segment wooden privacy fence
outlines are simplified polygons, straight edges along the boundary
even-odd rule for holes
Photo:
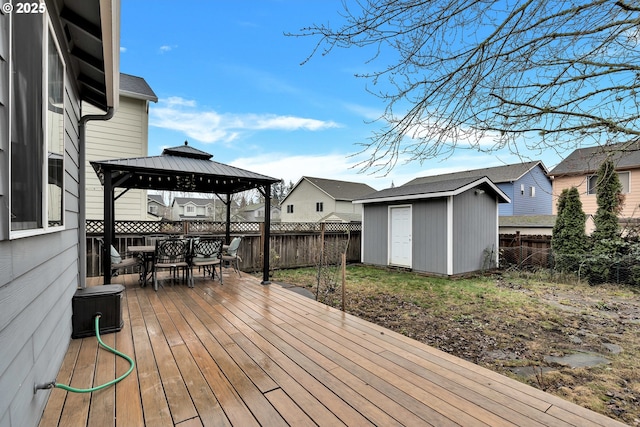
[[[500,267],[516,266],[519,268],[553,268],[553,260],[551,248],[551,236],[545,235],[522,235],[518,233],[516,234],[502,234],[499,236],[500,256]]]
[[[272,223],[270,231],[270,265],[271,269],[304,267],[317,265],[322,247],[331,246],[345,247],[348,242],[346,257],[348,262],[360,262],[361,223]],[[177,236],[191,237],[202,236],[212,236],[224,238],[226,226],[225,222],[193,221],[176,222],[138,221],[115,221],[116,233],[113,245],[122,254],[126,254],[128,246],[146,244],[150,238]],[[242,260],[240,267],[243,271],[250,272],[262,271],[263,253],[264,222],[243,222],[231,224],[231,238],[238,236],[243,237],[239,250],[239,254]],[[103,235],[104,229],[103,220],[87,220],[87,276],[102,276],[102,252],[99,240]]]

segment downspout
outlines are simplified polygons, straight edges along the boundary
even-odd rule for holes
[[[105,115],[90,115],[82,116],[78,124],[79,130],[79,163],[80,167],[79,180],[79,249],[79,288],[86,288],[87,263],[86,227],[86,126],[87,122],[98,120],[105,121],[111,119],[114,115],[115,111],[114,107],[108,107]]]

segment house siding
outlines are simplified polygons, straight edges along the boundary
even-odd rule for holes
[[[514,216],[514,207],[517,203],[515,194],[515,187],[513,183],[509,182],[510,183],[503,183],[497,184],[498,188],[504,192],[510,199],[512,203],[503,203],[499,205],[499,216]],[[520,194],[518,191],[518,196]]]
[[[552,213],[552,207],[553,203],[552,194],[552,183],[540,167],[536,167],[515,182],[513,186],[513,196],[508,194],[512,201],[514,208],[513,215],[548,215]],[[535,195],[531,196],[531,188],[535,188]],[[521,186],[524,186],[524,194],[521,193]]]
[[[459,274],[481,270],[484,264],[485,257],[492,252],[495,256],[498,240],[498,228],[496,210],[497,201],[494,195],[487,192],[480,194],[476,194],[474,188],[454,197],[453,222],[453,274]]]
[[[553,184],[553,214],[557,214],[557,201],[563,189],[568,189],[572,187],[577,187],[585,214],[590,215],[595,215],[597,211],[597,198],[595,194],[587,194],[587,175],[573,175],[571,176],[560,176],[554,177]],[[625,194],[625,202],[619,217],[626,218],[640,218],[640,169],[631,169],[629,170],[618,170],[618,172],[629,172],[629,193]]]
[[[9,238],[9,213],[8,209],[9,179],[8,155],[9,137],[8,133],[9,123],[9,112],[7,107],[9,99],[9,66],[8,62],[9,46],[9,15],[0,12],[0,207],[0,242]]]
[[[103,187],[89,162],[99,160],[126,158],[143,157],[147,155],[148,147],[148,101],[131,98],[121,95],[119,101],[119,107],[113,118],[107,121],[90,121],[87,125],[86,135],[87,143],[87,162],[85,166],[86,180],[86,215],[88,219],[103,219],[103,202],[104,198]],[[115,220],[147,220],[147,190],[139,190],[131,189],[116,201],[115,210]],[[105,113],[86,103],[83,107],[84,114],[96,114],[100,115]]]
[[[0,348],[2,352],[0,359],[0,418],[2,426],[37,426],[50,392],[33,392],[34,384],[53,380],[56,376],[67,349],[72,328],[71,321],[71,306],[72,296],[78,286],[79,256],[78,205],[78,177],[79,171],[78,124],[80,112],[78,97],[68,73],[65,77],[65,199],[64,230],[20,239],[0,241]],[[6,86],[7,74],[0,74],[0,86]],[[7,160],[3,158],[0,169],[7,169]]]
[[[412,211],[413,225],[413,240],[412,244],[413,262],[413,268],[415,271],[432,273],[447,275],[447,208],[446,199],[436,199],[434,200],[427,200],[414,203]]]
[[[286,198],[282,207],[281,218],[281,222],[316,222],[330,213],[337,211],[336,206],[336,201],[326,193],[320,190],[304,179],[296,188],[293,193]],[[316,212],[316,203],[323,202],[323,212]],[[287,213],[287,205],[294,205],[294,213]],[[354,208],[349,207],[349,212]]]
[[[364,207],[363,212],[364,220],[362,234],[362,247],[361,254],[362,262],[366,264],[381,265],[388,265],[388,205],[371,204]]]

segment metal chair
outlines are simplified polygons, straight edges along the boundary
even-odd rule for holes
[[[220,268],[221,262],[222,240],[209,238],[202,238],[198,239],[194,239],[192,243],[191,264],[191,283],[193,288],[193,267],[203,267],[203,278],[207,276],[205,275],[209,273],[214,280],[216,273],[215,269],[216,265]],[[222,283],[222,276],[221,272],[218,274],[221,285]]]
[[[169,269],[172,274],[172,282],[175,282],[176,275],[181,268],[186,275],[187,283],[189,283],[189,266],[188,259],[190,252],[190,240],[186,239],[165,239],[165,240],[156,240],[155,263],[153,267],[153,276],[154,288],[157,292],[158,287],[157,274],[157,269],[162,268]]]
[[[116,277],[120,271],[128,268],[141,266],[142,260],[137,256],[122,257],[115,247],[112,244],[110,247],[111,269],[111,277]],[[103,249],[104,247],[104,241],[101,237],[96,240],[100,243],[100,248]]]
[[[238,250],[242,239],[242,237],[235,237],[231,242],[229,246],[225,248],[221,258],[223,262],[230,264],[238,274],[240,277],[239,264],[242,260],[238,254]]]

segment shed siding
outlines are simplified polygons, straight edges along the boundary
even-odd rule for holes
[[[386,266],[388,263],[388,205],[368,204],[364,206],[363,212],[364,217],[362,235],[362,244],[361,257],[363,263]]]
[[[99,160],[142,157],[147,156],[148,146],[148,101],[120,96],[119,107],[113,118],[107,121],[91,121],[87,123],[86,133],[87,145],[87,163],[84,167],[86,175],[86,214],[88,219],[103,219],[103,187],[89,162]],[[115,210],[116,220],[147,220],[147,191],[131,189],[116,201]],[[105,113],[88,104],[83,104],[83,114],[103,114]]]
[[[415,271],[432,273],[447,275],[447,210],[446,199],[431,200],[419,201],[413,204],[413,245],[412,249],[413,253],[413,268]]]
[[[41,391],[34,395],[33,390],[34,384],[53,380],[56,376],[69,343],[71,331],[71,301],[78,284],[78,172],[78,123],[80,111],[75,87],[67,74],[65,81],[66,90],[65,103],[65,227],[63,231],[18,239],[0,241],[0,346],[2,353],[0,360],[0,418],[3,426],[34,426],[38,424],[49,392]],[[0,87],[6,85],[7,75],[0,73]],[[7,163],[2,163],[0,169],[5,169]]]
[[[496,210],[496,196],[490,192],[476,194],[474,188],[454,197],[453,216],[454,220],[453,229],[453,274],[461,274],[481,270],[484,264],[485,258],[489,252],[493,250],[495,255],[498,233],[498,228]]]

